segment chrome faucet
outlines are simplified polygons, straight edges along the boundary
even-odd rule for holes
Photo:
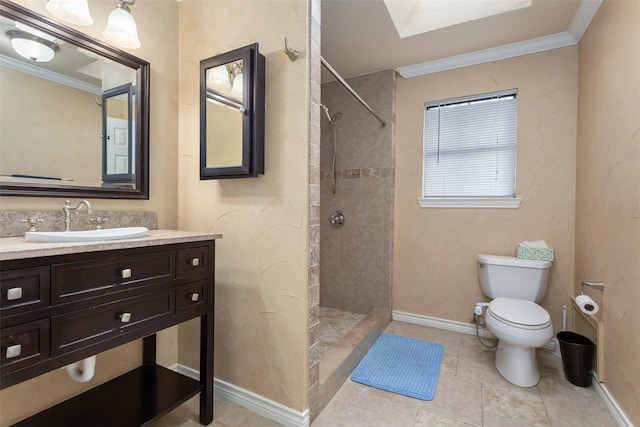
[[[72,210],[79,210],[83,205],[86,206],[88,214],[92,214],[92,209],[91,205],[89,201],[85,199],[80,201],[77,206],[72,208],[70,200],[66,200],[63,209],[65,216],[65,230],[66,232],[70,231],[70,225],[71,221],[70,218],[70,214]]]

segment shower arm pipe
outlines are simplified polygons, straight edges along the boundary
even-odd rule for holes
[[[383,127],[386,126],[386,122],[360,97],[355,91],[344,79],[321,55],[321,62],[330,73],[351,93],[370,113],[378,119]]]

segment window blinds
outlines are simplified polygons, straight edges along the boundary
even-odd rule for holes
[[[515,197],[516,135],[516,115],[517,111],[516,90],[483,95],[473,97],[425,104],[423,190],[423,197],[444,198],[490,197]]]

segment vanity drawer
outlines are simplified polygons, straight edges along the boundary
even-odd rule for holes
[[[176,304],[178,313],[181,314],[187,313],[205,306],[207,302],[207,292],[206,281],[202,281],[191,283],[184,285],[178,287],[176,295]]]
[[[0,364],[3,374],[37,362],[48,358],[49,354],[49,319],[43,319],[38,321],[22,324],[12,327],[2,329],[1,341],[0,348],[1,352],[0,359]]]
[[[58,316],[52,317],[51,352],[55,356],[84,347],[101,342],[115,336],[141,329],[165,318],[173,317],[175,312],[174,289],[168,289],[161,292],[122,300]]]
[[[0,309],[3,316],[11,315],[44,307],[49,306],[49,293],[50,273],[49,266],[2,271],[0,273],[0,288],[1,292],[0,301]]]
[[[208,271],[209,248],[207,246],[198,247],[177,250],[177,259],[176,278],[200,277]]]
[[[174,272],[173,251],[164,251],[131,256],[52,265],[52,304],[59,304],[93,297],[120,290],[124,287],[135,287],[172,279]]]

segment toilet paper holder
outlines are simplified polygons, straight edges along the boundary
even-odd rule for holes
[[[604,291],[605,284],[602,282],[582,282],[581,287],[581,294],[584,295],[584,286],[591,287]]]

